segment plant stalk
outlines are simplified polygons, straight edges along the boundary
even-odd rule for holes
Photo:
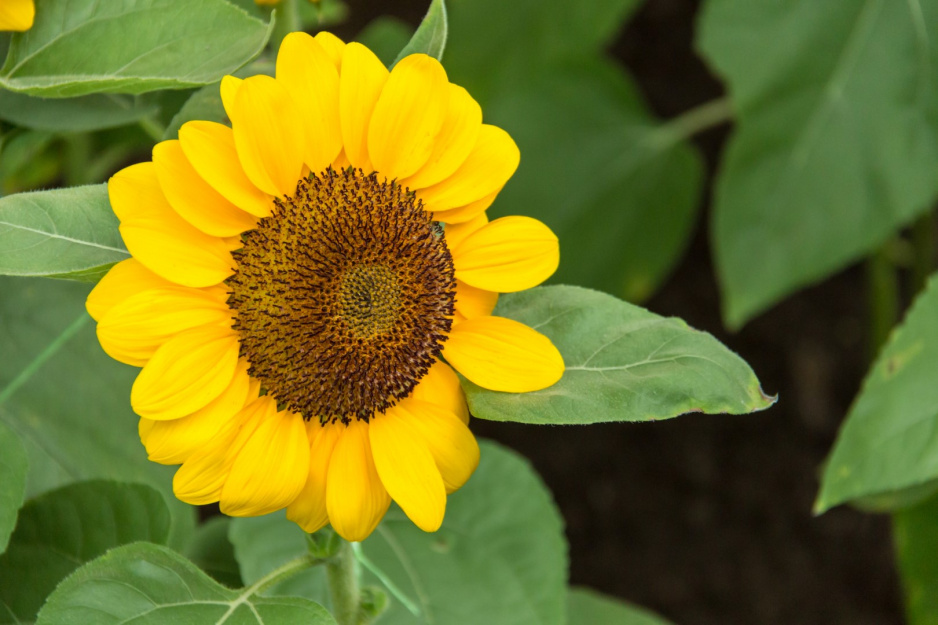
[[[351,544],[343,540],[341,545],[333,558],[326,562],[327,577],[332,603],[333,615],[338,625],[358,625],[361,621],[361,609],[360,605],[361,597],[359,568]]]
[[[666,147],[690,138],[699,133],[733,120],[734,116],[733,104],[728,95],[702,104],[664,123],[653,136],[653,141],[661,147]]]
[[[868,289],[869,315],[869,352],[870,360],[874,360],[899,318],[899,289],[897,272],[889,252],[892,241],[888,241],[869,257],[866,264]]]
[[[912,238],[914,254],[912,276],[912,296],[922,291],[930,276],[934,270],[935,264],[936,243],[935,236],[935,216],[933,211],[929,211],[920,217],[912,226]]]

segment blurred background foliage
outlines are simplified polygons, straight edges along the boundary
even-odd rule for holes
[[[571,579],[650,607],[679,623],[903,623],[901,597],[888,516],[870,516],[844,507],[814,519],[810,512],[846,502],[896,514],[896,541],[912,623],[936,623],[934,546],[938,515],[931,496],[938,481],[938,412],[933,389],[936,298],[933,289],[925,293],[883,351],[855,403],[870,357],[935,265],[933,207],[938,191],[938,0],[784,0],[596,0],[582,4],[553,0],[448,0],[450,29],[445,64],[452,81],[465,86],[482,104],[488,122],[507,128],[522,149],[522,165],[492,207],[492,215],[525,214],[544,220],[560,237],[562,263],[552,282],[594,287],[712,332],[742,354],[784,401],[765,417],[704,417],[625,430],[621,425],[542,429],[478,421],[478,432],[512,446],[529,457],[556,497],[571,545]],[[126,398],[134,372],[102,355],[82,307],[88,286],[0,277],[0,419],[22,439],[29,462],[27,498],[94,477],[142,480],[168,491],[169,472],[145,460]],[[172,136],[185,120],[223,118],[216,85],[156,78],[143,94],[91,93],[104,83],[79,88],[29,82],[44,71],[39,60],[0,69],[0,87],[33,90],[33,96],[0,89],[0,192],[7,195],[26,190],[101,182],[130,162],[148,159],[153,141]],[[365,42],[390,64],[426,10],[426,1],[324,0],[319,8],[303,3],[303,25]],[[137,536],[185,550],[219,579],[243,575],[250,557],[236,539],[255,529],[250,522],[196,527],[194,510],[173,502],[159,527],[136,527]],[[244,49],[230,70],[253,58],[268,33],[261,24],[232,18],[249,33],[236,42]],[[581,623],[624,609],[578,593]],[[15,442],[0,429],[3,457],[19,458]],[[270,59],[261,56],[240,72],[273,71]],[[267,15],[250,0],[230,0],[261,20]],[[851,415],[829,463],[822,469],[842,419]],[[39,425],[43,414],[65,414],[61,422]],[[223,46],[236,27],[211,34]],[[36,606],[23,605],[12,613],[32,617]],[[12,532],[12,523],[0,517],[0,536]],[[5,559],[19,556],[16,533]],[[544,561],[564,556],[547,548]],[[241,551],[239,572],[230,551]],[[74,556],[85,562],[101,552]]]

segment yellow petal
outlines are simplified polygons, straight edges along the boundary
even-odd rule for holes
[[[305,133],[305,149],[302,157],[313,173],[319,174],[332,163],[342,149],[342,138],[339,116],[339,74],[332,60],[317,40],[303,32],[293,32],[284,38],[277,56],[276,67],[277,81],[286,88],[298,107],[302,126],[291,129],[293,133]],[[297,180],[293,180],[294,189]]]
[[[438,360],[423,377],[410,396],[414,400],[431,403],[442,407],[455,414],[466,424],[469,420],[469,412],[464,393],[457,375],[450,366],[443,362]]]
[[[117,360],[133,366],[143,366],[163,343],[179,333],[204,325],[214,325],[231,326],[232,316],[226,302],[227,295],[223,288],[217,288],[212,291],[179,287],[168,287],[135,294],[113,307],[100,321],[97,327],[97,335],[104,351]]]
[[[344,150],[339,153],[332,165],[333,169],[337,171],[347,169],[351,164],[346,155]]]
[[[289,411],[278,412],[276,401],[268,396],[264,396],[264,414],[257,428],[237,454],[220,496],[220,508],[223,513],[232,516],[258,516],[287,507],[300,493],[308,476],[310,458],[310,449],[303,418],[299,415]]]
[[[125,168],[113,176],[107,185],[112,208],[121,221],[120,232],[129,252],[146,267],[163,278],[184,286],[201,287],[219,284],[233,272],[234,262],[223,241],[200,231],[182,219],[170,206],[161,190],[153,162],[145,162]]]
[[[467,236],[457,247],[451,249],[457,279],[481,289],[503,293],[514,292],[531,288],[540,284],[555,272],[559,264],[559,242],[555,234],[543,223],[535,219],[523,216],[510,216],[495,220]]]
[[[131,392],[131,404],[138,415],[155,420],[176,419],[192,413],[204,407],[222,393],[232,380],[238,363],[239,342],[236,333],[230,328],[219,326],[203,326],[177,335],[161,346],[138,375]]]
[[[153,159],[160,185],[171,207],[185,220],[206,234],[218,237],[229,237],[237,235],[254,228],[256,224],[256,217],[242,210],[227,200],[200,177],[185,156],[178,140],[160,142],[153,148]]]
[[[326,506],[331,526],[347,541],[362,541],[372,533],[386,512],[391,500],[376,471],[368,433],[369,425],[362,421],[355,419],[345,428],[335,446],[329,465],[327,477]]]
[[[457,311],[462,317],[460,320],[468,319],[490,315],[496,306],[498,299],[498,293],[477,288],[457,279],[456,293],[455,298],[455,306]]]
[[[418,190],[417,197],[423,200],[424,207],[432,212],[444,211],[467,205],[482,199],[501,188],[512,177],[520,162],[520,153],[515,143],[505,130],[489,125],[482,125],[476,143],[468,157],[450,177],[430,187]]]
[[[463,486],[478,466],[480,455],[478,443],[464,421],[455,414],[438,406],[408,398],[400,404],[406,408],[410,424],[419,434],[431,453],[443,479],[447,493],[451,493]]]
[[[467,237],[490,222],[486,213],[482,212],[471,219],[461,223],[446,223],[444,231],[445,238],[448,249],[455,250],[461,243]]]
[[[501,317],[490,316],[467,320],[454,326],[443,348],[443,356],[458,372],[479,386],[492,390],[508,392],[529,392],[549,387],[560,379],[564,371],[563,359],[559,352],[547,337],[521,323]]]
[[[297,105],[283,84],[266,75],[256,75],[244,80],[236,95],[234,107],[235,121],[233,128],[236,148],[243,170],[254,185],[266,193],[277,196],[294,195],[303,168],[305,135]]]
[[[101,279],[88,296],[86,303],[86,308],[90,315],[95,321],[99,321],[114,306],[132,296],[143,291],[175,286],[172,282],[160,277],[148,269],[136,259],[130,258],[114,265],[105,276]]]
[[[376,468],[383,484],[392,498],[418,527],[428,532],[436,531],[442,523],[446,505],[446,492],[444,482],[426,443],[412,422],[416,419],[402,403],[392,407],[385,413],[374,417],[369,424],[369,434]],[[417,406],[433,406],[418,403]]]
[[[181,500],[192,505],[203,505],[219,501],[224,486],[238,453],[245,445],[259,425],[262,417],[266,414],[267,400],[262,397],[249,404],[224,424],[211,441],[199,449],[186,459],[174,476],[173,485],[174,494]]]
[[[368,131],[374,108],[388,79],[389,72],[380,60],[366,47],[358,43],[352,42],[345,46],[343,53],[342,70],[340,77],[340,114],[341,130],[347,158],[352,165],[369,173],[374,169],[368,150]]]
[[[431,186],[442,181],[454,173],[466,160],[476,144],[482,125],[482,111],[480,106],[468,93],[465,89],[449,83],[448,107],[443,125],[434,142],[432,154],[426,163],[413,175],[401,181],[402,185],[414,190]]]
[[[273,205],[272,197],[256,187],[248,178],[240,162],[236,148],[232,129],[221,124],[205,121],[189,121],[181,127],[178,134],[182,149],[190,163],[204,180],[224,197],[243,210],[258,217],[270,216]]]
[[[448,225],[460,225],[475,219],[484,214],[487,209],[492,205],[502,188],[499,189],[481,199],[461,207],[439,211],[433,214],[433,219]]]
[[[326,31],[321,31],[315,35],[315,39],[322,47],[327,54],[330,60],[335,66],[338,71],[341,67],[343,54],[346,44],[338,37]]]
[[[307,533],[315,532],[329,522],[326,507],[327,477],[329,465],[336,442],[345,429],[345,425],[329,423],[324,426],[314,419],[306,425],[310,443],[310,459],[307,479],[302,492],[287,508],[287,518],[295,522]]]
[[[0,4],[0,31],[25,31],[31,28],[34,22],[35,13],[34,0],[3,0]]]
[[[236,95],[243,81],[242,79],[227,75],[222,78],[220,85],[220,94],[225,111],[229,120],[234,121],[234,106]]]
[[[249,402],[257,398],[257,393],[251,394],[250,379],[247,373],[248,365],[246,361],[241,361],[230,384],[217,398],[195,413],[178,419],[159,421],[141,418],[141,438],[146,448],[149,460],[163,464],[179,464],[184,462],[197,451],[210,444],[218,434],[245,406]],[[142,435],[145,426],[146,436]]]
[[[444,69],[436,59],[422,54],[415,54],[404,58],[394,67],[375,106],[368,129],[368,151],[374,168],[389,179],[402,179],[413,174],[428,161],[433,151],[435,140],[440,131],[445,117],[449,95],[449,84]]]

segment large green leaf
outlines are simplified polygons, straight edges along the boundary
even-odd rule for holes
[[[91,481],[73,484],[31,500],[22,510],[8,550],[0,559],[0,623],[32,622],[47,596],[55,589],[56,585],[80,566],[105,553],[108,549],[137,541],[146,541],[163,544],[167,540],[170,527],[170,515],[162,494],[147,486],[103,481]]]
[[[22,127],[40,130],[63,132],[85,132],[117,127],[133,123],[157,113],[159,108],[154,100],[137,97],[108,94],[94,94],[75,98],[59,99],[42,98],[0,90],[0,119]]]
[[[149,462],[137,434],[137,418],[130,409],[129,396],[131,385],[137,370],[111,360],[98,345],[93,326],[83,307],[89,288],[85,285],[36,279],[0,278],[0,343],[3,347],[3,357],[0,361],[0,421],[19,434],[29,457],[27,492],[32,496],[73,481],[100,478],[148,483],[157,487],[167,497],[173,516],[170,544],[181,545],[194,525],[194,510],[174,498],[171,488],[171,468]]]
[[[895,513],[893,519],[894,538],[905,594],[907,618],[908,625],[938,625],[938,551],[938,497],[913,508]]]
[[[4,552],[17,521],[17,516],[24,499],[28,464],[26,453],[18,437],[7,427],[0,423],[0,555]]]
[[[938,388],[934,376],[938,368],[938,276],[934,276],[913,305],[903,323],[896,328],[867,377],[848,415],[825,467],[816,509],[821,512],[842,502],[890,494],[892,500],[879,498],[879,507],[892,507],[908,504],[908,497],[894,498],[904,490],[919,498],[937,486],[933,483],[938,477]]]
[[[695,222],[703,171],[697,151],[651,117],[627,76],[610,62],[591,60],[548,70],[525,79],[524,88],[506,89],[493,99],[486,111],[487,119],[509,131],[520,147],[522,158],[518,171],[501,194],[492,210],[493,215],[522,214],[541,219],[557,233],[561,243],[562,263],[552,280],[602,289],[635,302],[649,297],[683,253]]]
[[[19,276],[47,276],[96,282],[112,264],[130,258],[118,231],[118,221],[110,207],[106,185],[97,185],[15,194],[0,199],[0,274]]]
[[[395,63],[406,56],[419,53],[429,55],[441,61],[445,48],[448,35],[448,25],[447,12],[445,0],[432,0],[429,10],[409,42],[402,48],[396,58]]]
[[[716,186],[713,233],[717,270],[723,287],[724,313],[727,324],[735,328],[795,290],[823,278],[870,252],[898,229],[932,204],[938,187],[938,85],[934,70],[938,57],[938,0],[857,0],[837,2],[758,0],[709,0],[701,22],[699,48],[728,82],[739,122],[726,154]]]
[[[390,579],[394,586],[419,608],[422,616],[417,618],[393,598],[388,612],[380,618],[381,625],[411,625],[415,623],[461,625],[524,623],[528,625],[557,624],[564,623],[566,567],[566,552],[561,519],[546,489],[525,459],[495,444],[482,441],[482,460],[476,473],[462,489],[449,497],[443,528],[432,535],[421,531],[394,506],[374,534],[361,544],[365,556]],[[233,520],[232,537],[245,581],[250,582],[307,549],[304,532],[279,514],[258,518]],[[310,585],[281,587],[278,592],[320,593],[322,582],[313,578]],[[310,574],[322,576],[322,570]]]
[[[606,596],[587,588],[571,588],[568,594],[568,625],[668,625],[667,621],[648,611],[625,603]]]
[[[68,97],[100,92],[137,94],[158,89],[191,87],[212,83],[246,63],[262,51],[269,36],[268,26],[224,0],[200,0],[181,3],[171,0],[43,0],[34,25],[28,32],[14,35],[6,61],[0,72],[0,85],[10,90],[50,97]]]
[[[182,556],[166,548],[147,543],[137,543],[115,549],[78,570],[57,588],[39,614],[37,625],[116,625],[132,622],[139,625],[226,623],[230,625],[266,624],[293,625],[328,625],[336,623],[323,607],[306,599],[291,597],[268,598],[256,596],[257,586],[236,591],[223,587]]]
[[[666,419],[690,412],[743,414],[767,408],[775,401],[762,392],[757,378],[746,363],[709,334],[690,328],[681,319],[660,317],[644,309],[599,292],[572,286],[549,286],[502,297],[494,314],[517,320],[547,335],[563,354],[566,369],[559,383],[538,392],[516,394],[488,391],[468,382],[464,384],[472,414],[478,418],[541,424],[583,424],[613,421],[642,421]]]

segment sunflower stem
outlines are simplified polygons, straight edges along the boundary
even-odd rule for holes
[[[917,295],[925,286],[935,267],[936,239],[935,226],[935,213],[930,210],[917,220],[912,227],[912,235],[914,254],[914,260],[912,276],[912,296]]]
[[[343,540],[336,553],[326,564],[327,577],[332,603],[333,615],[338,625],[358,625],[361,621],[361,602],[360,575],[357,562],[351,544]]]
[[[275,16],[276,20],[271,38],[272,47],[278,50],[284,38],[290,33],[301,30],[301,23],[297,4],[297,0],[282,0],[277,7],[275,11]]]
[[[890,240],[868,257],[866,264],[867,275],[869,310],[869,354],[871,362],[875,358],[882,346],[887,340],[892,329],[898,320],[899,314],[899,289],[897,271],[890,252],[892,241]]]
[[[667,121],[659,127],[657,131],[651,135],[651,142],[660,149],[665,148],[690,138],[702,132],[732,121],[734,117],[734,110],[732,101],[727,95],[704,103],[677,116]]]

